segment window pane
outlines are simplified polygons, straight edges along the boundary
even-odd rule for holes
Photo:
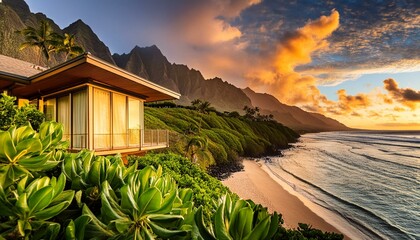
[[[139,146],[140,144],[140,128],[141,130],[140,123],[140,101],[135,99],[129,98],[129,103],[128,101],[129,107],[129,142],[130,146]]]
[[[73,145],[73,148],[86,148],[87,130],[87,90],[83,90],[72,94],[72,98],[73,120],[72,124],[73,132],[73,137],[72,141]]]
[[[116,94],[114,92],[113,97],[113,146],[114,148],[127,147],[127,113],[126,98],[124,95]]]
[[[56,99],[54,98],[46,101],[44,101],[44,110],[46,121],[56,121]]]
[[[93,106],[94,110],[93,117],[94,123],[94,149],[111,149],[111,125],[110,121],[111,119],[110,112],[111,108],[110,99],[110,92],[109,92],[94,88],[93,96],[94,100]]]
[[[57,98],[57,122],[62,123],[64,128],[63,136],[63,140],[70,140],[70,131],[71,133],[70,124],[70,109],[69,96],[65,96],[63,97]]]

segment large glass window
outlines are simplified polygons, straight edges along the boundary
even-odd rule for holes
[[[86,148],[87,132],[87,109],[88,105],[87,100],[87,90],[81,90],[83,91],[76,92],[72,94],[72,126],[73,130],[72,141],[72,146],[77,149]]]
[[[111,120],[110,115],[111,107],[110,92],[101,90],[94,87],[93,96],[93,101],[94,101],[93,105],[94,111],[93,116],[94,124],[94,149],[111,149]]]
[[[113,111],[112,116],[113,114],[113,122],[112,120],[113,130],[112,134],[113,136],[113,147],[116,148],[127,147],[127,109],[126,96],[118,94],[113,93],[112,99]]]
[[[139,146],[140,144],[140,128],[141,130],[140,123],[140,101],[132,98],[128,98],[128,105],[129,117],[128,121],[129,127],[128,125],[129,142],[130,146]]]
[[[44,102],[44,110],[46,121],[56,121],[56,99],[54,98],[52,99],[50,99]]]
[[[63,124],[64,129],[63,136],[63,140],[70,140],[71,127],[70,124],[70,106],[69,95],[68,95],[58,98],[57,99],[57,122]]]

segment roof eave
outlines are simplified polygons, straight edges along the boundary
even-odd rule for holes
[[[30,83],[29,78],[24,76],[19,75],[11,73],[0,71],[0,79],[10,80],[10,81],[19,83],[27,85],[31,84]]]
[[[120,75],[128,78],[140,84],[158,91],[170,96],[173,99],[161,99],[164,100],[170,100],[179,99],[181,96],[181,94],[164,87],[152,82],[132,73],[118,67],[101,59],[94,56],[88,53],[87,56],[87,62],[95,65],[99,67],[104,67],[108,68],[114,72],[118,73]]]

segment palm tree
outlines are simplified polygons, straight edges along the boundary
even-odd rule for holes
[[[42,20],[40,23],[39,28],[36,29],[32,27],[28,27],[18,32],[24,36],[25,41],[20,46],[19,50],[22,50],[28,47],[35,47],[39,49],[38,62],[41,66],[41,55],[45,57],[47,65],[50,58],[50,52],[54,51],[60,41],[60,35],[54,32],[48,21]]]
[[[66,62],[69,57],[72,58],[73,58],[83,53],[84,51],[84,49],[76,44],[76,39],[74,34],[71,34],[65,33],[63,38],[61,36],[62,40],[56,49],[56,52],[64,52],[65,54],[65,60]]]
[[[208,114],[210,110],[212,110],[215,108],[210,107],[211,103],[207,101],[203,101],[199,99],[196,99],[191,102],[193,108],[199,112],[199,113],[204,114]],[[202,122],[202,116],[200,115],[199,131],[200,133]]]
[[[199,160],[205,160],[203,161],[211,160],[213,156],[212,155],[209,151],[208,148],[208,144],[207,139],[197,136],[195,136],[190,138],[187,144],[186,149],[186,157],[189,157],[193,163],[195,163]]]

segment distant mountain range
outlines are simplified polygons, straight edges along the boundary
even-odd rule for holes
[[[346,126],[335,120],[316,113],[307,112],[297,107],[284,104],[277,100],[274,96],[255,92],[249,88],[241,89],[219,78],[205,79],[199,71],[182,64],[170,63],[157,46],[143,47],[136,46],[128,53],[112,55],[109,49],[98,37],[91,28],[80,19],[61,30],[56,23],[41,13],[31,13],[27,4],[22,0],[4,0],[0,5],[0,54],[10,56],[30,62],[37,63],[38,55],[34,49],[27,49],[23,51],[17,50],[24,38],[15,32],[29,26],[36,27],[41,20],[46,20],[50,22],[56,32],[61,34],[66,33],[75,34],[79,45],[83,46],[85,50],[102,59],[118,66],[151,81],[178,92],[183,95],[177,104],[189,105],[192,100],[197,99],[208,101],[217,109],[223,111],[236,111],[241,112],[244,106],[258,106],[263,114],[273,114],[275,119],[285,125],[302,132],[345,130],[350,130]],[[62,56],[54,56],[51,63],[58,63],[63,61]]]

